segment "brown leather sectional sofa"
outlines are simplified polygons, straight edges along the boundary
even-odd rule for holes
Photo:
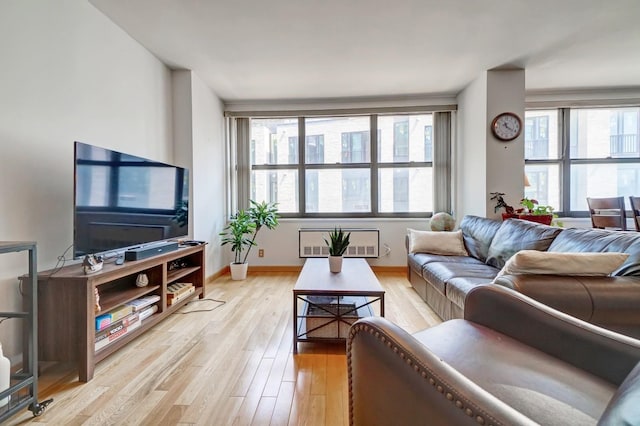
[[[520,250],[540,250],[552,252],[621,252],[630,254],[625,263],[610,276],[550,275],[502,275],[494,283],[513,289],[554,308],[588,322],[635,337],[640,337],[640,233],[602,230],[598,229],[558,228],[521,220],[510,219],[503,222],[475,216],[465,216],[460,224],[466,249],[470,256],[448,256],[425,253],[408,253],[408,278],[415,290],[440,317],[445,320],[463,317],[466,296],[471,289],[483,284],[491,283],[509,258]]]

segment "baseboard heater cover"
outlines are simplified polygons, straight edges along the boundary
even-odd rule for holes
[[[376,258],[379,257],[379,230],[372,228],[341,228],[345,232],[351,232],[350,244],[343,256],[348,257]],[[299,228],[299,258],[320,257],[326,257],[329,255],[328,248],[324,240],[334,228]]]

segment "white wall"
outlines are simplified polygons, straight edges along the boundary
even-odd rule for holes
[[[206,249],[206,274],[211,275],[224,267],[225,254],[218,243],[218,234],[226,223],[225,189],[225,144],[223,108],[222,102],[202,81],[194,72],[186,70],[177,70],[172,72],[174,103],[174,121],[175,161],[191,170],[190,234],[194,239],[206,241],[210,244]]]
[[[524,195],[524,129],[516,139],[508,142],[503,142],[494,137],[490,128],[492,120],[499,114],[505,112],[514,112],[521,118],[524,127],[525,83],[525,72],[521,69],[516,70],[491,70],[487,72],[487,117],[483,124],[486,138],[486,182],[487,188],[485,193],[487,205],[484,216],[500,218],[502,212],[494,213],[495,202],[490,200],[490,192],[502,192],[506,194],[505,199],[509,205],[518,206]]]
[[[2,63],[0,70],[0,240],[32,240],[38,242],[38,269],[51,269],[72,242],[73,172],[73,142],[77,140],[162,161],[171,161],[173,154],[171,109],[170,70],[85,0],[48,1],[32,0],[3,0],[0,4],[0,56]],[[15,310],[20,303],[16,276],[26,272],[26,257],[0,255],[0,310]],[[16,319],[0,323],[0,339],[7,354],[14,355],[22,349],[16,332]]]
[[[487,114],[487,80],[485,72],[465,88],[458,96],[458,109],[456,125],[455,156],[454,160],[456,165],[454,172],[455,176],[455,181],[459,183],[456,198],[456,218],[459,222],[465,214],[484,216],[486,209],[486,178],[487,173],[486,150],[486,135],[485,126]]]
[[[524,180],[524,132],[516,139],[507,143],[498,141],[491,133],[490,126],[494,117],[503,112],[514,112],[524,120],[524,103],[525,89],[524,70],[491,70],[484,72],[458,95],[457,134],[455,154],[456,172],[456,182],[460,182],[456,199],[458,220],[466,214],[500,218],[500,213],[494,213],[494,202],[490,200],[490,192],[502,192],[506,194],[505,199],[511,205],[517,205],[523,196]]]
[[[248,259],[249,265],[269,265],[288,266],[303,265],[304,259],[299,258],[298,237],[298,229],[303,228],[326,228],[331,229],[335,227],[350,228],[372,228],[380,230],[380,243],[379,258],[370,258],[366,260],[373,266],[405,266],[407,262],[407,253],[405,245],[405,237],[407,228],[423,230],[429,230],[428,219],[388,219],[384,220],[374,219],[310,219],[306,220],[292,219],[283,219],[275,230],[264,229],[260,231],[256,240],[258,247],[252,248]],[[264,249],[265,256],[261,258],[257,257],[259,248]],[[390,252],[386,255],[385,244],[389,247]]]

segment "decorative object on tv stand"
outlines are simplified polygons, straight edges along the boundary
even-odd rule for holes
[[[100,271],[103,267],[103,259],[101,256],[91,255],[86,255],[82,263],[83,267],[83,273],[88,274]]]
[[[343,255],[349,245],[350,233],[344,233],[341,228],[334,228],[334,230],[329,233],[329,241],[325,238],[324,240],[329,249],[329,264],[330,272],[335,273],[341,272]]]
[[[455,227],[456,222],[452,215],[448,213],[444,212],[438,212],[433,215],[430,220],[430,227],[432,231],[452,231]]]
[[[136,282],[136,286],[139,287],[144,287],[148,285],[149,284],[149,280],[148,277],[145,273],[141,273],[137,275]]]
[[[241,210],[231,217],[228,225],[218,234],[222,237],[221,242],[221,247],[230,243],[232,253],[234,253],[234,261],[230,264],[231,276],[232,280],[243,280],[246,278],[248,267],[247,259],[252,247],[258,245],[255,241],[258,233],[263,226],[273,230],[278,224],[277,203],[268,203],[264,202],[260,203],[250,200],[251,207],[247,211]]]

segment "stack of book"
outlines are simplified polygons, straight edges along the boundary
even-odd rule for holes
[[[194,293],[195,289],[192,283],[176,283],[167,287],[167,303],[169,306],[175,304],[181,300],[182,300]]]
[[[137,312],[142,310],[147,307],[157,302],[161,299],[159,295],[149,295],[130,301],[125,304],[132,307],[133,312]]]
[[[95,341],[95,349],[96,351],[101,349],[139,327],[141,325],[140,314],[135,312],[114,323],[102,330],[96,332]]]
[[[161,299],[159,295],[149,295],[131,301],[119,306],[104,314],[96,316],[95,333],[95,349],[96,351],[101,349],[139,327],[143,320],[151,316],[158,311],[158,307],[156,303]]]

